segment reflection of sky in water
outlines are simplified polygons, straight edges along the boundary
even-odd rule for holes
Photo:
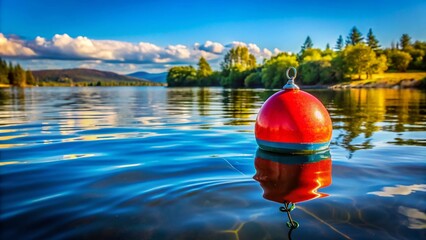
[[[404,225],[411,229],[426,229],[426,213],[422,212],[417,209],[400,206],[397,211],[408,218],[408,222],[404,222]]]
[[[413,185],[406,186],[400,185],[396,185],[396,187],[385,187],[381,190],[383,191],[368,192],[368,194],[371,194],[383,197],[393,197],[396,195],[408,195],[414,192],[419,191],[426,192],[426,184],[415,184]]]
[[[54,235],[60,238],[112,238],[139,239],[142,233],[148,239],[195,239],[206,236],[216,239],[281,239],[286,237],[284,214],[278,211],[279,203],[264,200],[262,187],[252,178],[256,172],[254,165],[256,148],[252,127],[261,104],[274,92],[261,90],[232,90],[217,88],[115,88],[101,88],[52,88],[0,89],[0,197],[2,202],[0,216],[1,234],[6,238],[50,238]],[[329,197],[300,202],[292,215],[302,226],[293,233],[293,239],[314,239],[320,236],[325,239],[421,239],[425,223],[425,181],[426,92],[411,90],[380,89],[375,90],[358,89],[349,91],[311,91],[330,111],[334,127],[331,147],[333,183],[319,190]],[[110,230],[106,233],[98,231],[100,227]]]

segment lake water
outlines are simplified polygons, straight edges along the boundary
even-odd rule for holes
[[[190,88],[136,87],[94,88],[48,88],[0,89],[0,239],[315,239],[426,239],[426,93],[418,90],[370,89],[336,91],[326,90],[308,90],[322,101],[330,113],[333,123],[333,136],[329,152],[306,156],[276,155],[258,151],[253,132],[256,115],[262,104],[273,92],[262,90],[228,90],[220,88]],[[297,204],[290,217],[301,225],[293,231],[286,226],[287,214],[278,209],[283,205],[276,200],[283,196]]]

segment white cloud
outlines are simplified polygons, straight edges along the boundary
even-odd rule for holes
[[[12,39],[7,39],[1,32],[0,35],[0,56],[8,56],[12,57],[17,56],[32,56],[36,55],[34,51],[31,49],[27,47],[25,47],[21,41]]]
[[[203,51],[217,54],[221,54],[224,50],[225,48],[221,43],[209,41],[207,41],[202,45],[201,45],[197,43],[195,45],[195,49],[203,50]]]
[[[240,46],[247,46],[247,44],[243,42],[235,41],[232,42],[226,45],[227,48],[232,48]]]
[[[260,54],[260,49],[256,44],[250,43],[249,42],[248,47],[249,51],[253,54]]]
[[[274,55],[281,53],[279,52],[282,52],[280,49],[276,48],[273,49]]]
[[[193,52],[184,45],[170,45],[164,48],[158,46],[154,44],[146,42],[133,43],[127,42],[108,40],[93,40],[86,37],[80,36],[73,38],[66,34],[56,34],[51,40],[47,40],[41,37],[37,37],[33,42],[29,44],[40,57],[55,59],[93,60],[94,59],[113,62],[153,63],[181,63],[192,62],[197,54]]]
[[[35,43],[39,46],[41,46],[45,45],[46,41],[45,38],[43,38],[39,36],[38,35],[35,39]]]
[[[80,61],[74,66],[91,67],[100,67],[100,63],[105,63],[101,66],[105,67],[106,63],[120,64],[121,63],[125,64],[150,65],[150,69],[162,69],[166,70],[169,66],[188,64],[196,64],[201,56],[207,59],[214,67],[219,67],[218,63],[222,60],[224,55],[230,48],[238,46],[246,46],[253,55],[257,58],[259,62],[272,56],[281,51],[278,49],[270,50],[266,48],[261,48],[257,45],[253,43],[247,43],[236,41],[226,44],[215,42],[209,40],[201,44],[197,43],[191,46],[179,44],[162,47],[148,42],[142,42],[134,43],[122,41],[108,40],[99,40],[93,39],[83,36],[72,37],[67,34],[56,34],[50,39],[38,36],[33,40],[24,40],[8,38],[0,33],[0,55],[17,59],[39,59],[43,61],[51,60],[50,63],[56,60],[67,61]],[[126,70],[132,70],[127,66],[131,65],[126,65]],[[62,64],[58,64],[59,69]],[[135,68],[133,69],[140,69],[140,67]]]
[[[165,52],[170,56],[167,57],[171,58],[172,57],[176,57],[179,59],[188,59],[191,57],[191,53],[189,49],[184,45],[180,45],[170,45],[165,48]]]
[[[273,55],[271,51],[268,49],[264,48],[262,51],[262,54],[266,57],[264,58],[269,58]]]

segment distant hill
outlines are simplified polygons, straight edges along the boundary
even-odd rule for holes
[[[92,69],[76,68],[77,69],[67,69],[45,70],[32,71],[33,75],[42,83],[44,82],[55,83],[71,83],[79,85],[79,83],[83,83],[91,85],[91,84],[104,83],[103,85],[145,85],[149,86],[156,85],[161,85],[161,84],[141,78],[138,78],[122,75],[112,72],[96,70]]]
[[[150,81],[161,83],[166,83],[167,74],[168,74],[167,72],[157,73],[150,73],[142,71],[138,72],[136,72],[126,75],[129,76],[134,77],[142,79],[146,79]]]

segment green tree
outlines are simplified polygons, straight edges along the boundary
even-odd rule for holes
[[[407,70],[409,64],[412,59],[411,55],[408,53],[398,50],[392,50],[389,54],[388,58],[390,59],[390,64],[391,68],[392,68],[399,71],[404,72]]]
[[[15,69],[13,65],[12,66],[11,62],[9,62],[8,71],[8,78],[7,76],[9,83],[9,84],[13,86],[15,83]]]
[[[299,74],[300,78],[304,84],[308,84],[327,83],[332,81],[331,74],[332,76],[331,61],[335,53],[331,50],[329,46],[323,51],[320,49],[312,48],[305,51],[301,61],[301,65],[299,67]]]
[[[263,83],[265,88],[282,88],[287,81],[286,72],[289,67],[296,67],[299,65],[296,56],[285,53],[281,53],[276,56],[272,57],[266,61],[262,69],[261,74]]]
[[[310,49],[306,49],[299,57],[300,61],[303,62],[319,60],[322,58],[322,53],[321,49],[315,48],[308,48]]]
[[[36,81],[34,76],[33,75],[31,71],[27,70],[26,72],[25,70],[26,80],[26,84],[28,85],[32,85],[32,86],[36,85]]]
[[[323,52],[322,50],[321,56],[324,58],[328,58],[327,59],[331,60],[336,54],[331,48],[329,44],[327,42],[326,48]]]
[[[367,69],[367,78],[369,78],[375,73],[381,73],[385,72],[388,68],[387,61],[387,57],[383,54],[381,54],[381,55],[372,60],[372,61],[368,68]]]
[[[361,74],[365,73],[368,74],[370,70],[372,65],[376,62],[376,55],[374,51],[368,46],[359,42],[358,44],[354,45],[348,45],[343,52],[343,60],[344,58],[347,73],[352,74],[357,74],[359,79],[361,79]]]
[[[238,46],[233,48],[225,54],[223,62],[221,63],[222,73],[221,85],[225,87],[230,87],[235,88],[244,87],[244,81],[247,76],[252,73],[256,66],[257,65],[255,55],[251,54],[246,46]]]
[[[346,41],[346,45],[355,45],[362,42],[363,40],[363,38],[361,32],[354,26],[351,30],[348,36],[347,37]]]
[[[208,80],[208,84],[206,85],[211,86],[220,86],[221,79],[222,75],[220,71],[213,71],[213,73],[209,76]]]
[[[400,46],[403,51],[406,51],[409,47],[410,45],[411,47],[411,37],[407,34],[403,34],[400,39]]]
[[[242,70],[243,71],[252,69],[256,67],[256,60],[255,56],[251,54],[246,46],[238,46],[231,49],[231,50],[226,53],[223,61],[221,65],[222,70],[227,71],[228,71],[235,67]]]
[[[201,86],[208,86],[209,84],[209,78],[212,74],[213,72],[209,64],[204,57],[201,57],[199,60],[198,65],[197,63],[198,67],[196,74],[197,78],[199,82],[198,85]]]
[[[413,59],[411,63],[409,64],[412,64],[411,68],[416,69],[422,70],[426,70],[426,42],[424,41],[420,41],[416,40],[412,46],[413,50],[411,51],[410,52],[410,56],[411,55]]]
[[[172,87],[175,86],[194,86],[197,84],[196,77],[196,69],[191,66],[178,66],[176,67],[172,67],[169,71],[167,77],[167,82],[168,86]]]
[[[245,87],[252,88],[258,88],[263,87],[262,79],[262,75],[260,71],[258,71],[250,74],[246,77],[244,83]]]
[[[26,85],[26,76],[25,71],[19,64],[15,67],[17,68],[16,74],[17,72],[18,86],[21,87],[27,86]]]
[[[6,61],[0,58],[0,84],[9,84],[8,76],[9,70],[8,66]]]
[[[330,81],[333,82],[339,82],[343,80],[344,80],[345,77],[346,67],[342,52],[339,52],[332,58],[331,63],[331,72]]]
[[[370,28],[368,33],[367,36],[367,45],[372,49],[375,51],[378,51],[379,50],[381,46],[379,45],[379,41],[378,41],[373,33],[371,28]]]
[[[302,79],[302,83],[310,85],[320,83],[326,83],[331,82],[331,74],[332,74],[330,61],[322,59],[318,59],[320,60],[307,61],[300,65],[299,70],[300,78]]]
[[[313,47],[313,43],[310,37],[311,36],[307,36],[307,38],[306,38],[304,43],[301,47],[301,52],[303,53],[305,50],[310,49]]]
[[[9,71],[8,75],[9,83],[13,86],[24,87],[26,84],[26,76],[25,71],[19,64],[15,66],[13,66],[10,62],[9,67]]]
[[[247,76],[251,74],[254,70],[255,69],[245,70],[240,66],[233,66],[235,67],[231,68],[227,75],[224,75],[221,80],[221,84],[223,87],[232,88],[240,88],[244,87],[244,83]]]
[[[335,48],[338,52],[339,51],[343,50],[344,44],[343,38],[342,35],[339,35],[339,38],[337,39]]]

